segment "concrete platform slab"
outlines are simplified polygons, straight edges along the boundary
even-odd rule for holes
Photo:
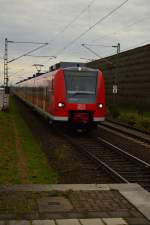
[[[80,224],[78,219],[62,219],[60,220],[56,220],[56,224],[59,225],[82,225]]]
[[[97,218],[98,219],[80,219],[80,223],[83,225],[104,225],[103,221],[101,219]]]
[[[5,225],[5,221],[0,221],[0,225]]]
[[[71,223],[73,222],[81,225],[89,225],[93,219],[93,225],[95,225],[97,222],[102,224],[109,225],[109,221],[116,223],[117,219],[125,224],[134,225],[150,225],[150,194],[140,186],[137,184],[92,184],[88,185],[84,184],[72,184],[68,185],[30,185],[0,186],[0,225],[30,225],[46,225],[58,225],[57,221],[63,223],[63,219],[67,223]]]
[[[34,220],[33,222],[32,220],[32,225],[55,225],[55,221],[53,220]]]
[[[143,214],[150,220],[150,193],[146,192],[144,189],[143,193],[140,189],[140,191],[135,190],[135,191],[133,190],[131,191],[121,191],[120,193],[131,203]]]
[[[107,218],[105,219],[104,217],[103,221],[104,221],[106,225],[128,225],[128,224],[124,219],[120,218]]]
[[[69,201],[69,200],[63,197],[45,197],[37,199],[37,201],[39,208],[39,212],[68,212],[72,210],[73,208],[73,207]]]
[[[31,225],[30,221],[20,220],[11,220],[13,221],[9,221],[8,224],[9,225]]]
[[[94,190],[110,190],[110,189],[109,185],[105,184],[62,184],[52,185],[54,184],[48,185],[33,184],[30,184],[26,185],[12,185],[14,186],[8,185],[0,185],[0,192],[7,191],[24,191],[28,192],[35,191],[55,191],[53,190],[59,191],[63,191],[72,190],[77,191],[84,190],[88,191],[87,190],[91,191]]]

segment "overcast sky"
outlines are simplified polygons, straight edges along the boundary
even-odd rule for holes
[[[42,58],[24,57],[9,64],[10,83],[20,80],[21,76],[26,77],[31,76],[35,71],[33,64],[44,64],[43,70],[47,70],[50,65],[60,61],[86,61],[98,58],[98,57],[80,45],[84,43],[91,45],[88,47],[95,51],[99,55],[103,57],[110,55],[115,54],[116,49],[111,47],[113,45],[117,45],[119,41],[121,45],[121,51],[150,43],[150,0],[104,0],[106,1],[98,0],[26,0],[0,0],[0,82],[3,83],[3,66],[4,44],[5,37],[10,41],[47,42],[50,44],[49,45],[31,54],[34,55],[55,56],[58,58],[51,60],[48,58]],[[27,52],[38,46],[39,45],[27,44],[17,44],[9,43],[8,48],[8,52],[9,60]],[[125,4],[113,13],[112,11],[121,5],[123,3]],[[92,46],[93,44],[110,46],[110,47],[96,46]],[[98,23],[102,18],[102,21]]]

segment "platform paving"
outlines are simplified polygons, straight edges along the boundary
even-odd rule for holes
[[[150,224],[150,193],[145,190],[140,186],[136,184],[106,184],[102,185],[100,184],[80,185],[76,184],[74,185],[26,185],[4,186],[0,186],[0,225],[146,225]]]

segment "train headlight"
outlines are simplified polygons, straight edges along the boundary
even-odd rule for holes
[[[62,108],[66,105],[64,103],[60,102],[59,101],[58,106],[60,108]]]
[[[103,104],[101,103],[99,103],[98,106],[99,109],[102,109],[103,108]]]

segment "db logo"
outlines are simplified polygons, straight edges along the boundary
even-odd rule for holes
[[[85,110],[86,109],[86,105],[84,104],[78,104],[77,107],[78,110]]]

